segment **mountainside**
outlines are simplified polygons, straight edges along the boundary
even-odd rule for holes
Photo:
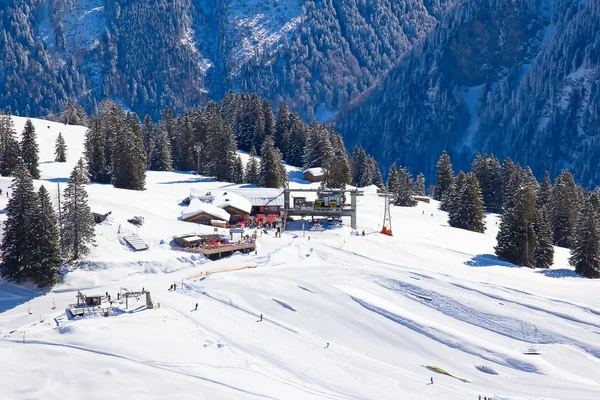
[[[364,94],[336,118],[335,126],[343,134],[348,146],[361,143],[385,167],[396,161],[414,171],[425,171],[431,179],[436,160],[443,149],[448,149],[456,168],[467,168],[474,153],[488,151],[502,157],[509,155],[521,163],[530,165],[536,174],[541,175],[547,168],[554,176],[564,168],[572,168],[577,180],[588,186],[600,183],[600,173],[588,165],[595,165],[598,158],[598,121],[600,102],[597,81],[600,71],[600,8],[598,0],[579,1],[551,0],[524,1],[491,0],[482,2],[465,2],[449,13],[434,32],[421,44],[413,49],[380,83]]]
[[[226,196],[234,202],[237,194],[255,202],[278,196],[282,190],[216,181],[209,177],[182,172],[148,171],[145,191],[125,190],[102,184],[85,184],[92,212],[111,214],[95,226],[95,242],[85,259],[63,266],[60,284],[41,290],[0,280],[0,391],[2,399],[87,400],[125,399],[138,400],[190,399],[364,400],[473,400],[482,397],[506,400],[597,400],[600,396],[600,342],[600,280],[584,279],[568,264],[569,250],[557,247],[552,267],[533,269],[504,262],[493,255],[501,218],[494,213],[485,216],[485,234],[449,227],[447,213],[439,210],[435,200],[412,207],[391,206],[393,236],[380,234],[385,202],[374,186],[362,188],[364,195],[357,198],[357,231],[349,228],[350,217],[343,217],[343,226],[330,225],[323,231],[307,230],[310,219],[289,221],[279,238],[273,229],[257,232],[257,253],[239,254],[211,262],[199,253],[179,251],[174,236],[214,234],[214,227],[180,220],[191,208],[181,201],[192,194]],[[39,147],[40,177],[32,185],[45,186],[55,204],[83,150],[87,128],[33,119]],[[107,294],[100,302],[107,316],[86,306],[86,315],[69,319],[65,310],[77,302],[78,291],[87,296]],[[15,195],[11,177],[0,177],[0,232],[10,215],[4,210]],[[293,190],[317,189],[320,184],[299,180],[297,169],[289,168],[291,193],[314,201],[316,194]],[[67,144],[66,162],[54,162],[54,143],[60,133]],[[124,239],[136,234],[149,248],[135,252]],[[27,119],[18,117],[13,119],[16,131],[22,133]],[[146,297],[137,291],[149,292],[153,305],[147,310]],[[130,223],[135,215],[144,217],[142,226]],[[229,229],[218,227],[218,233],[229,236]],[[123,299],[126,291],[139,293]],[[256,231],[247,227],[245,233],[251,235]]]
[[[387,0],[363,1],[322,0],[318,1],[292,0],[154,0],[139,2],[120,0],[2,0],[0,5],[0,109],[17,114],[39,116],[60,110],[68,102],[77,102],[91,112],[104,97],[115,100],[141,115],[148,113],[156,118],[167,105],[177,112],[211,98],[220,99],[228,89],[254,91],[274,101],[274,107],[286,101],[309,121],[317,113],[329,115],[365,90],[386,72],[419,40],[435,27],[437,20],[452,0],[411,0],[400,3]]]

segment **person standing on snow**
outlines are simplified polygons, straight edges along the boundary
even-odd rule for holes
[[[263,314],[260,314],[260,321],[263,321]]]
[[[434,381],[432,376],[431,379],[431,384],[435,383],[432,381]]]
[[[195,306],[195,310],[199,309],[198,308],[198,303],[196,303]]]

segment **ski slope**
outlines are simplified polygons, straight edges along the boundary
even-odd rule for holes
[[[277,195],[277,190],[233,185],[186,173],[149,172],[145,192],[133,192],[96,184],[88,185],[91,207],[113,212],[106,221],[96,226],[96,243],[89,258],[68,268],[61,283],[48,292],[0,282],[0,397],[8,399],[164,399],[168,398],[233,399],[477,399],[479,395],[502,399],[600,399],[600,282],[579,278],[567,264],[568,251],[557,248],[555,265],[548,271],[532,270],[501,262],[493,256],[498,218],[489,214],[485,235],[450,228],[436,204],[392,209],[393,238],[379,234],[384,202],[371,187],[359,199],[358,229],[368,234],[359,237],[348,227],[322,232],[302,232],[293,223],[280,239],[266,234],[258,239],[258,254],[238,255],[214,262],[169,248],[173,235],[214,230],[177,220],[186,207],[180,203],[191,191],[233,191],[253,197]],[[62,186],[83,149],[84,128],[36,120],[42,175],[36,185],[44,184],[56,196],[58,181]],[[89,294],[110,292],[114,299],[120,288],[149,290],[157,308],[143,311],[142,302],[133,300],[129,311],[68,321],[63,310],[76,300],[77,289]],[[68,147],[68,163],[53,163],[54,139],[62,131]],[[136,232],[151,248],[139,254],[128,249],[121,237]],[[126,221],[136,214],[146,217],[143,227],[135,227]],[[15,117],[15,126],[20,133],[25,120]],[[11,180],[0,177],[0,188],[6,189]],[[306,186],[300,179],[293,179],[291,187]],[[6,196],[0,197],[0,211],[6,206]],[[173,282],[178,282],[178,291],[167,290]]]

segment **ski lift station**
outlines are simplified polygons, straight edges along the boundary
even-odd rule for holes
[[[351,217],[351,229],[357,229],[357,197],[365,194],[355,189],[292,189],[286,188],[283,193],[284,197],[284,210],[287,216],[298,216],[303,218],[308,216],[313,217]],[[317,193],[317,199],[313,201],[307,201],[305,197],[295,196],[291,197],[291,193]],[[346,192],[350,194],[350,204],[345,203]],[[290,201],[293,197],[293,203]]]

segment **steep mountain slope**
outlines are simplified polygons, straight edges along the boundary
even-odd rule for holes
[[[598,0],[584,2],[550,1],[515,2],[508,0],[493,0],[481,2],[468,2],[451,13],[424,43],[416,48],[379,84],[363,96],[336,119],[336,127],[343,133],[348,145],[360,143],[385,166],[396,160],[414,170],[424,170],[431,178],[436,159],[444,148],[450,151],[457,168],[466,168],[475,152],[490,151],[501,157],[511,155],[522,163],[531,165],[537,175],[550,168],[554,174],[564,167],[572,167],[577,178],[587,185],[600,182],[600,174],[585,167],[593,161],[597,151],[598,89],[593,83],[600,69],[598,65],[599,43]]]
[[[177,111],[212,98],[220,99],[228,89],[255,91],[275,101],[275,106],[286,100],[308,120],[312,119],[317,107],[335,110],[347,101],[354,98],[392,67],[402,55],[435,26],[437,19],[453,0],[411,0],[400,3],[387,0],[362,1],[321,0],[317,1],[295,0],[154,0],[139,2],[120,0],[5,0],[0,11],[0,72],[0,109],[18,114],[41,115],[58,110],[68,101],[78,102],[91,112],[99,100],[107,97],[123,102],[125,106],[142,115],[148,113],[155,117],[168,105]],[[18,90],[27,85],[28,91]]]

